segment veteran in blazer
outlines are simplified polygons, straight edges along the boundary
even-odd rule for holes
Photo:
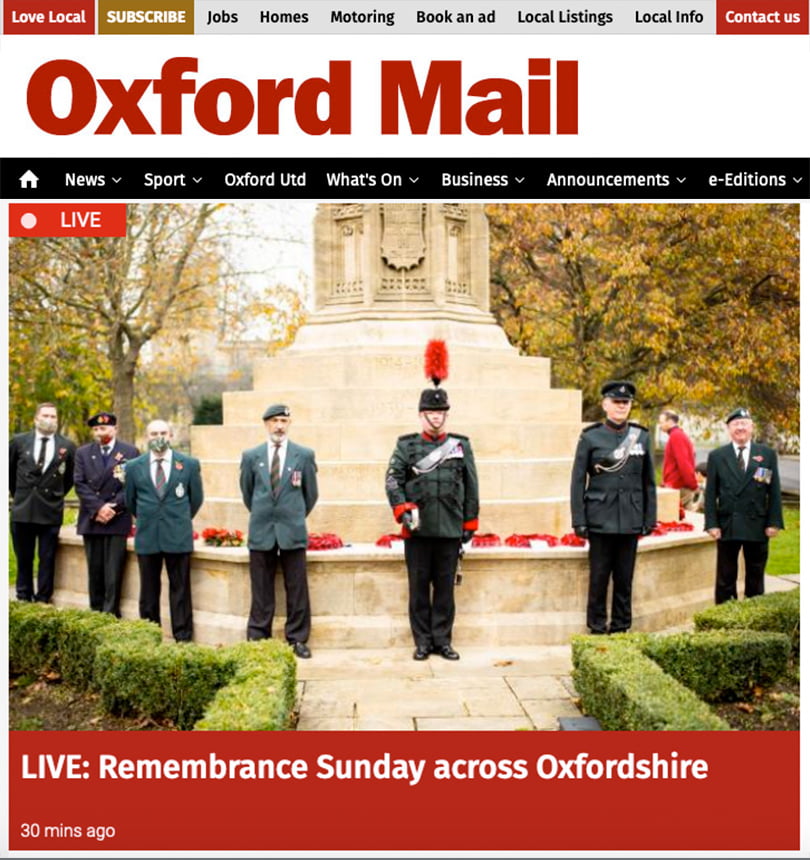
[[[193,622],[190,577],[191,553],[193,549],[193,519],[203,503],[203,487],[199,460],[176,452],[171,447],[172,432],[167,422],[156,419],[147,426],[147,436],[149,451],[129,463],[125,473],[125,504],[136,520],[135,548],[140,571],[140,617],[160,624],[161,571],[165,562],[169,583],[169,600],[172,631],[176,641],[191,641],[193,634]]]
[[[780,482],[777,454],[773,449],[753,441],[754,424],[749,409],[740,407],[725,419],[731,442],[709,453],[705,491],[705,529],[717,543],[715,602],[719,604],[737,598],[738,559],[741,549],[745,562],[744,595],[749,598],[764,593],[764,577],[770,541],[784,526],[782,512]]]
[[[289,407],[283,404],[273,404],[261,416],[268,434],[268,441],[243,452],[240,467],[240,488],[244,503],[250,513],[248,539],[251,592],[251,606],[247,629],[247,640],[270,638],[275,610],[275,573],[279,563],[283,574],[286,599],[285,637],[299,658],[308,658],[312,655],[307,643],[311,628],[311,613],[306,568],[306,556],[308,537],[306,519],[318,500],[317,469],[314,450],[293,443],[287,438],[292,416]]]
[[[120,617],[120,603],[122,584],[127,557],[126,543],[132,526],[132,517],[126,506],[124,486],[125,467],[140,454],[137,447],[117,439],[117,419],[113,413],[101,412],[87,420],[95,441],[77,448],[74,477],[76,493],[80,502],[77,532],[83,539],[88,572],[88,591],[90,608]]]
[[[57,433],[58,419],[57,407],[51,403],[41,403],[37,407],[34,418],[35,429],[31,432],[15,435],[9,444],[9,488],[12,499],[11,514],[11,535],[17,562],[16,595],[18,600],[50,603],[54,588],[55,562],[60,530],[63,519],[65,497],[73,486],[75,445],[71,440]],[[34,559],[38,551],[38,566],[36,592],[33,580]]]
[[[632,621],[632,584],[639,536],[650,534],[655,525],[657,514],[655,473],[648,429],[628,419],[636,393],[635,384],[625,380],[610,380],[601,387],[605,420],[586,427],[579,439],[572,469],[570,496],[572,526],[577,535],[589,540],[589,581],[586,623],[591,633],[597,634],[626,632],[630,629]],[[610,619],[607,610],[607,591],[612,578],[613,585]]]

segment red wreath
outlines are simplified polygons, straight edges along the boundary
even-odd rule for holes
[[[485,533],[481,534],[475,534],[472,539],[472,547],[498,547],[502,545],[502,541],[498,535],[491,533]]]
[[[560,538],[560,544],[564,546],[575,547],[582,547],[586,545],[586,539],[578,536],[575,533],[571,532]]]
[[[380,537],[375,543],[376,546],[390,548],[393,542],[397,541],[398,542],[403,540],[402,534],[387,534]]]
[[[327,533],[318,534],[314,533],[309,535],[308,542],[308,550],[330,550],[344,547],[341,539],[337,534]]]
[[[554,547],[560,544],[559,539],[555,536],[547,534],[514,534],[506,539],[505,543],[509,546],[523,548],[531,548],[531,541],[543,541],[550,547]]]

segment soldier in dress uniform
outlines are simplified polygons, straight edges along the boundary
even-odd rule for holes
[[[715,602],[719,604],[737,598],[738,558],[742,549],[745,563],[745,597],[752,597],[764,593],[764,576],[769,548],[769,540],[784,528],[777,453],[772,449],[752,441],[754,424],[749,409],[742,407],[734,410],[727,418],[726,422],[731,443],[709,452],[705,492],[705,529],[717,543]]]
[[[421,661],[436,653],[449,660],[459,660],[459,654],[452,647],[452,631],[455,614],[454,586],[461,544],[470,541],[478,527],[479,496],[477,475],[471,442],[468,437],[458,434],[448,434],[446,426],[450,406],[447,392],[437,386],[446,373],[446,350],[442,341],[431,341],[426,352],[426,368],[436,387],[422,391],[418,406],[421,432],[399,436],[386,475],[386,493],[396,521],[402,524],[409,586],[409,619],[415,644],[414,659]]]
[[[126,542],[132,527],[132,517],[125,505],[124,472],[127,463],[141,454],[136,447],[117,439],[117,420],[114,414],[100,411],[86,422],[92,431],[94,441],[78,448],[75,458],[74,483],[80,503],[77,532],[83,539],[88,571],[88,591],[90,608],[120,617],[120,601],[124,570],[127,559]]]
[[[588,539],[590,570],[586,624],[592,634],[625,632],[630,629],[632,620],[632,583],[638,538],[651,532],[656,523],[656,488],[650,436],[647,428],[628,420],[636,390],[631,381],[611,380],[602,385],[602,406],[607,419],[584,428],[578,443],[572,473],[570,497],[573,529],[577,535]],[[611,577],[614,583],[610,621],[607,614],[607,592]]]

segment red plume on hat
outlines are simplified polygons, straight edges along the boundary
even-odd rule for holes
[[[425,354],[425,374],[427,378],[431,379],[434,385],[438,387],[441,381],[447,378],[448,374],[449,361],[446,343],[442,340],[432,340],[427,343]]]

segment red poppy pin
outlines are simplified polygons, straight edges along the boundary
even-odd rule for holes
[[[178,471],[182,471],[184,467],[182,463],[180,461],[176,461],[175,463],[175,467]]]
[[[759,455],[755,455],[754,457],[753,455],[753,460],[757,462],[762,462],[764,458],[763,456]]]
[[[60,458],[64,458],[67,452],[67,448],[61,448],[58,450],[58,454]]]
[[[114,457],[115,460],[120,462],[123,458],[123,454],[121,452],[117,452]]]

